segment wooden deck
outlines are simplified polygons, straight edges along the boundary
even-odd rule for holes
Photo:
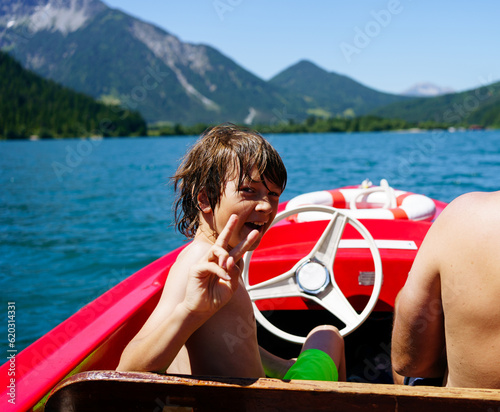
[[[500,411],[500,390],[426,387],[411,387],[395,385],[371,384],[345,382],[285,381],[273,379],[205,378],[144,373],[127,373],[112,371],[91,371],[75,375],[64,381],[55,388],[47,402],[44,412],[67,411],[140,411],[157,412],[180,411],[253,411],[261,412],[274,411],[348,411],[413,412],[474,411],[495,412]]]

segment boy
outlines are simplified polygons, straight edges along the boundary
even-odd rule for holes
[[[259,378],[266,376],[289,379],[345,380],[344,342],[336,328],[328,326],[319,327],[312,331],[304,345],[302,358],[315,358],[304,363],[318,370],[304,375],[300,361],[279,359],[257,345],[256,326],[250,299],[241,279],[242,257],[246,251],[255,249],[276,215],[280,196],[286,185],[287,173],[281,158],[274,148],[258,134],[227,124],[213,128],[205,133],[187,154],[173,178],[178,197],[175,206],[176,223],[179,230],[193,240],[179,255],[169,274],[159,303],[143,327],[124,350],[117,370],[150,371],[184,374]],[[228,337],[240,337],[237,344],[227,342]]]

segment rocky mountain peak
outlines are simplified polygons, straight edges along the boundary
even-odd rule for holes
[[[0,9],[0,26],[8,28],[19,26],[26,26],[30,34],[45,30],[54,32],[59,31],[64,35],[77,30],[84,26],[86,22],[96,14],[105,9],[106,7],[100,0],[35,0],[27,1],[3,0]]]
[[[177,37],[166,32],[150,24],[135,19],[132,24],[132,35],[140,41],[153,52],[155,56],[165,62],[170,67],[179,65],[188,67],[199,74],[204,75],[206,70],[210,69],[210,64],[207,56],[205,47],[182,42]]]
[[[135,19],[132,24],[132,35],[146,46],[155,56],[166,64],[175,74],[178,81],[187,93],[199,101],[209,109],[217,110],[218,106],[215,102],[201,93],[188,81],[181,68],[186,67],[191,71],[196,73],[203,78],[206,71],[212,69],[206,51],[205,47],[182,42],[176,37],[147,23]],[[211,91],[216,90],[217,86],[206,79],[205,80]]]

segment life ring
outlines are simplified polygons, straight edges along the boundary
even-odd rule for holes
[[[436,213],[436,206],[433,200],[424,195],[393,189],[384,178],[378,186],[374,186],[368,181],[363,182],[360,186],[306,193],[291,199],[286,206],[285,210],[308,204],[324,205],[342,209],[349,209],[347,214],[357,219],[398,219],[420,221],[431,221]],[[321,212],[307,212],[289,219],[297,222],[327,219]]]

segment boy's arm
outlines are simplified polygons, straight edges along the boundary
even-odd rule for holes
[[[229,300],[238,287],[240,274],[239,260],[258,238],[259,232],[253,231],[235,247],[228,252],[229,246],[228,242],[237,224],[238,218],[234,214],[230,219],[212,247],[197,247],[194,253],[189,253],[175,269],[178,281],[165,288],[159,303],[143,327],[127,346],[123,353],[117,370],[150,371],[162,372],[167,369],[189,337]],[[171,303],[177,299],[180,292],[184,298],[176,304]],[[193,259],[193,255],[202,257]]]
[[[156,316],[151,317],[140,332],[127,346],[122,354],[117,370],[126,371],[142,371],[165,372],[179,351],[194,331],[200,327],[206,320],[207,316],[201,313],[196,313],[190,312],[182,302],[177,305],[170,314],[160,321],[156,321]]]

